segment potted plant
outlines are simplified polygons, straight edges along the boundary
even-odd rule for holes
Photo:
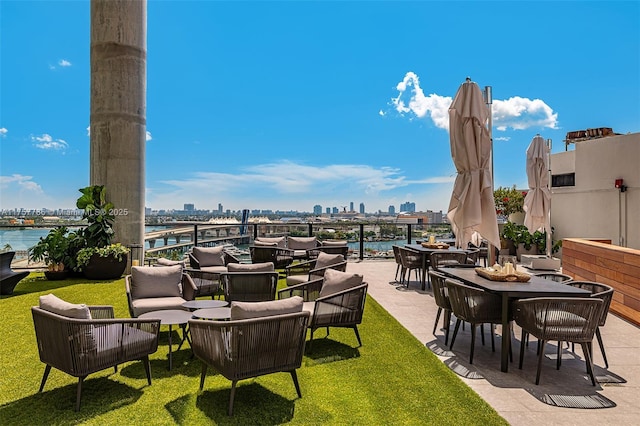
[[[35,262],[44,262],[47,266],[47,270],[44,275],[51,280],[66,278],[69,271],[70,256],[68,252],[69,244],[69,239],[67,235],[68,230],[63,225],[52,230],[44,237],[40,237],[39,242],[35,245],[29,248],[29,255]]]
[[[115,210],[114,205],[106,200],[106,190],[104,186],[94,185],[79,190],[82,194],[78,199],[76,205],[79,209],[83,209],[83,219],[87,220],[88,225],[79,236],[85,240],[85,247],[79,250],[77,256],[77,268],[82,270],[83,274],[90,279],[109,279],[120,278],[126,267],[128,249],[119,243],[113,244],[111,242],[114,235],[113,226],[115,218]]]
[[[494,190],[494,201],[497,215],[502,216],[508,220],[519,224],[523,224],[524,218],[524,211],[523,209],[525,192],[516,189],[515,185],[511,188],[500,187]]]

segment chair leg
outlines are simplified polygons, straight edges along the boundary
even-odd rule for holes
[[[235,393],[236,388],[237,380],[233,380],[232,383],[231,391],[230,395],[228,411],[228,415],[231,416],[233,415],[233,408]]]
[[[538,362],[535,385],[536,384],[538,386],[540,377],[542,360],[544,356],[544,349],[546,342],[545,340],[539,340],[540,344],[540,349],[538,357]]]
[[[77,394],[75,411],[79,411],[80,407],[81,397],[82,385],[83,381],[86,376],[83,376],[78,378],[77,390]]]
[[[484,324],[480,324],[481,338],[482,344],[484,347],[485,343],[484,328]]]
[[[434,325],[432,334],[434,334],[435,335],[437,327],[440,317],[440,316],[442,312],[442,308],[440,307],[438,307],[437,313]]]
[[[556,365],[557,370],[559,370],[561,365],[562,355],[562,341],[558,341],[557,352],[557,367]]]
[[[201,371],[200,388],[200,392],[201,390],[202,392],[207,370],[207,364],[203,362],[202,368]]]
[[[495,334],[494,329],[494,325],[490,323],[491,342],[492,346],[492,352],[495,352],[495,341],[494,336]],[[504,339],[504,336],[503,337]]]
[[[456,324],[454,330],[454,331],[449,348],[449,350],[452,350],[454,344],[459,328],[461,321],[460,319],[456,319]]]
[[[42,392],[46,382],[51,369],[51,366],[47,364],[45,368],[45,369],[42,380],[41,381],[41,385],[39,391],[40,392]]]
[[[596,327],[596,335],[599,346],[604,360],[605,366],[607,368],[609,367],[607,358],[600,331],[600,327]]]
[[[445,346],[447,345],[449,337],[450,332],[451,312],[452,311],[447,310],[446,309],[444,318],[445,336]]]
[[[592,386],[596,386],[596,382],[593,367],[592,361],[591,352],[589,349],[589,344],[587,343],[581,343],[582,348],[585,358],[586,365],[588,374],[589,374],[592,382]]]
[[[148,383],[148,385],[151,385],[151,379],[150,364],[149,357],[147,356],[145,356],[142,360],[144,366],[147,379]]]
[[[313,335],[315,330],[316,329],[312,328],[310,330],[310,339],[307,346],[309,354],[311,352],[311,348],[313,340]]]
[[[354,325],[353,327],[356,337],[358,341],[359,346],[362,346],[361,340],[357,327],[357,325]]]
[[[471,341],[470,358],[469,363],[471,364],[473,363],[473,359],[475,343],[476,328],[476,324],[471,324]]]
[[[523,366],[524,353],[525,347],[526,345],[522,342],[525,342],[526,336],[529,334],[523,329],[521,333],[521,340],[519,360],[519,364],[518,368],[521,370]]]
[[[293,370],[289,373],[291,374],[298,397],[300,398],[302,397],[301,392],[298,381],[296,372],[297,371]]]

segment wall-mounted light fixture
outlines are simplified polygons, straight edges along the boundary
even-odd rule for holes
[[[624,186],[624,182],[623,179],[616,179],[615,182],[615,188],[620,189],[620,192],[625,192],[627,188],[625,184]]]

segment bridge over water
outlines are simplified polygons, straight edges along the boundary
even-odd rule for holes
[[[144,240],[147,254],[169,251],[177,249],[185,249],[196,245],[203,246],[214,245],[227,242],[237,244],[249,243],[250,234],[247,231],[247,227],[240,224],[226,225],[215,225],[193,224],[183,226],[148,232],[145,235]],[[163,244],[156,246],[158,240],[162,240]]]

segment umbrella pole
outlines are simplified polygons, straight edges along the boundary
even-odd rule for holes
[[[546,245],[546,253],[548,259],[552,258],[552,241],[551,218],[551,195],[552,181],[551,158],[551,154],[552,140],[547,138],[548,171],[549,177],[548,181],[549,199],[549,206],[547,216],[547,222]]]
[[[488,118],[488,129],[489,137],[491,145],[491,188],[492,194],[494,191],[494,160],[493,149],[492,126],[492,86],[486,86],[483,93],[485,102],[489,111]],[[488,247],[487,260],[489,265],[493,265],[497,263],[496,253],[496,248],[489,242]]]

